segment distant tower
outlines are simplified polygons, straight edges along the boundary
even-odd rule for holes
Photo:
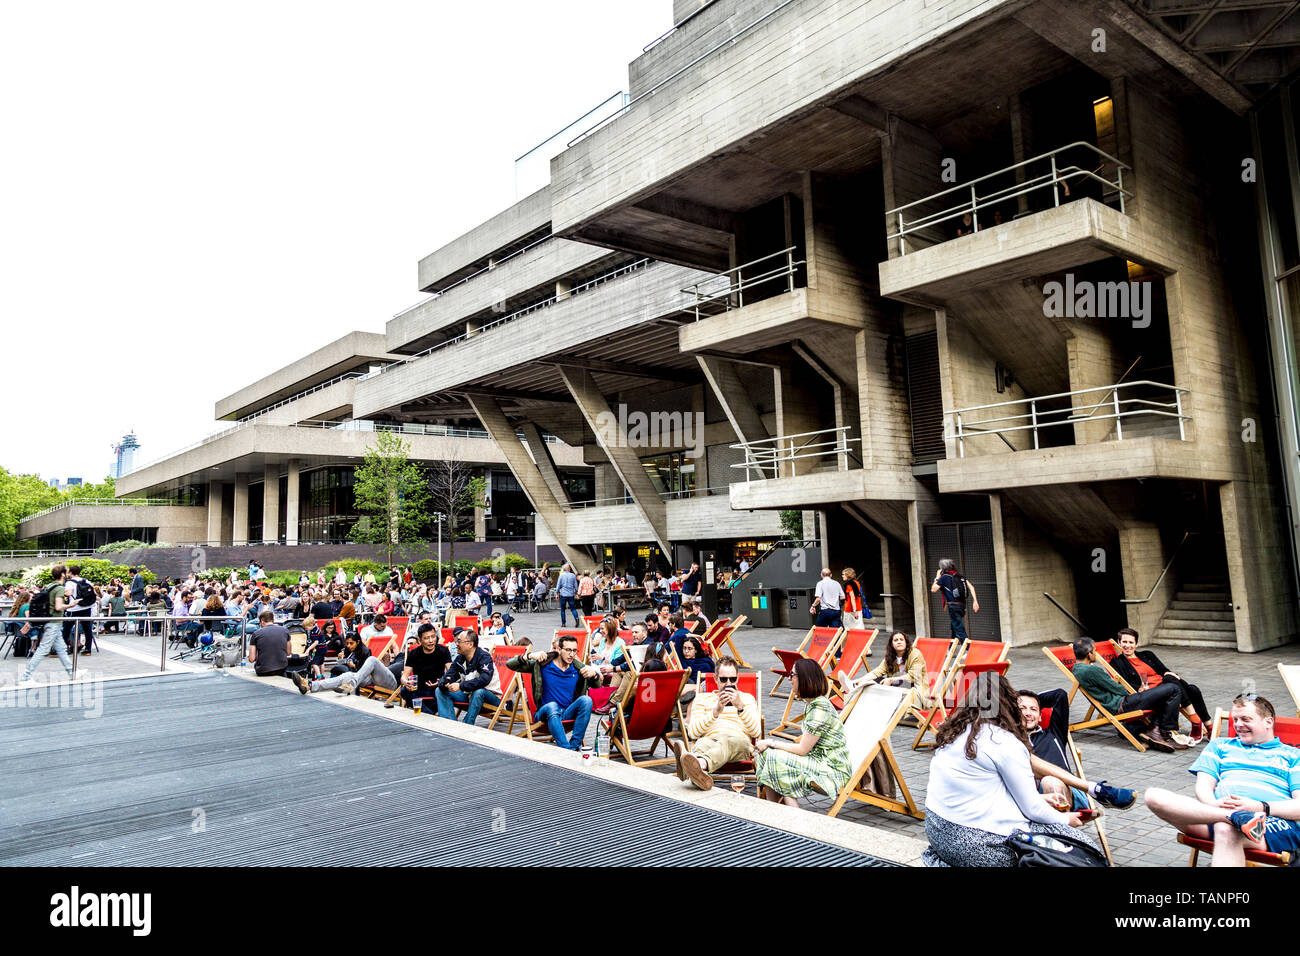
[[[111,469],[111,474],[114,479],[118,479],[132,472],[135,468],[136,451],[140,447],[137,439],[133,431],[122,437],[120,442],[113,446],[115,457],[114,464]]]

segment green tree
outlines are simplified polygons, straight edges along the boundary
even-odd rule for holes
[[[783,510],[778,513],[780,522],[785,538],[798,539],[803,538],[803,529],[802,512],[798,510]]]
[[[409,459],[410,446],[396,432],[382,431],[377,433],[375,443],[366,450],[363,464],[356,470],[354,489],[356,511],[362,516],[351,530],[350,537],[354,540],[372,544],[385,551],[387,563],[391,565],[397,555],[422,542],[419,535],[427,521],[426,508],[429,498],[429,479],[422,469]]]
[[[115,488],[115,479],[108,475],[102,483],[85,484],[68,488],[63,494],[65,499],[88,498],[111,499],[116,497]]]
[[[0,468],[0,549],[8,550],[15,548],[17,524],[25,517],[60,503],[63,497],[59,491],[45,483],[39,476],[30,474],[22,475],[12,474],[4,468]]]

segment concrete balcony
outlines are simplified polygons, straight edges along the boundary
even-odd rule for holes
[[[1225,456],[1208,456],[1191,439],[1193,420],[1182,411],[1186,390],[1163,383],[1136,381],[1107,386],[949,411],[945,413],[945,435],[950,457],[937,463],[940,491],[953,493],[1141,478],[1161,478],[1226,481],[1233,477]]]
[[[502,315],[515,310],[513,303],[556,294],[556,279],[592,268],[599,269],[601,260],[612,259],[616,254],[598,246],[553,238],[536,243],[515,255],[509,256],[489,270],[481,271],[444,292],[404,311],[386,323],[387,341],[394,351],[425,348],[440,331],[451,337],[464,333],[466,319],[496,308]]]
[[[117,490],[124,496],[182,484],[234,480],[236,473],[261,474],[265,464],[297,458],[307,467],[325,463],[357,464],[374,441],[374,430],[323,425],[275,425],[256,420],[225,431],[117,480]],[[477,464],[505,465],[506,461],[496,443],[484,432],[448,429],[446,434],[420,432],[416,426],[397,429],[410,446],[410,457],[416,461],[459,460]],[[559,444],[551,446],[552,456],[560,467],[582,467],[581,449]]]
[[[29,540],[64,531],[96,529],[157,529],[159,541],[189,541],[202,539],[206,534],[207,508],[203,506],[178,506],[152,500],[142,504],[130,501],[109,500],[80,503],[74,501],[65,506],[50,509],[24,519],[17,526],[16,536],[17,540]]]
[[[366,417],[430,395],[456,389],[492,370],[504,371],[520,365],[542,361],[585,342],[600,341],[650,321],[679,312],[687,301],[681,289],[700,274],[692,270],[662,263],[648,262],[621,270],[606,281],[599,280],[516,316],[505,316],[475,334],[441,346],[423,356],[411,358],[357,384],[353,408],[357,417]]]
[[[361,374],[373,364],[385,364],[400,357],[387,351],[386,339],[382,334],[357,331],[344,336],[266,377],[216,402],[215,417],[219,420],[243,418],[348,374]]]
[[[834,0],[797,0],[781,5],[732,4],[715,12],[731,19],[716,41],[698,53],[690,23],[679,35],[666,38],[632,74],[638,94],[623,112],[580,139],[551,162],[552,226],[557,234],[583,234],[596,242],[600,232],[633,238],[646,219],[629,208],[705,163],[780,125],[797,121],[819,103],[828,102],[901,62],[919,48],[978,23],[1016,0],[944,0],[924,3],[875,0],[847,5]],[[810,130],[801,140],[782,139],[786,150],[815,149],[820,135]],[[800,158],[796,169],[817,168],[824,158]],[[698,19],[704,29],[714,16],[705,10]],[[643,241],[635,247],[650,252]],[[657,67],[672,61],[670,70]]]

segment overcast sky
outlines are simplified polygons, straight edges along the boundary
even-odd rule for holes
[[[0,309],[8,345],[4,376],[12,425],[0,461],[10,471],[102,481],[112,460],[111,443],[134,428],[147,461],[214,432],[214,401],[353,329],[383,331],[385,320],[417,300],[416,261],[515,201],[515,158],[627,85],[627,64],[672,23],[672,0],[553,0],[549,2],[286,2],[69,2],[0,4],[0,100],[4,145],[0,152]]]

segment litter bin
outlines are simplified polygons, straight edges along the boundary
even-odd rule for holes
[[[748,605],[742,608],[734,609],[736,613],[745,614],[751,626],[770,628],[776,626],[777,614],[778,610],[776,604],[781,598],[781,592],[777,589],[760,587],[751,589]]]
[[[801,630],[805,630],[813,625],[813,619],[810,613],[814,594],[813,589],[805,588],[791,588],[786,590],[787,600],[784,605],[788,616],[786,626]]]

